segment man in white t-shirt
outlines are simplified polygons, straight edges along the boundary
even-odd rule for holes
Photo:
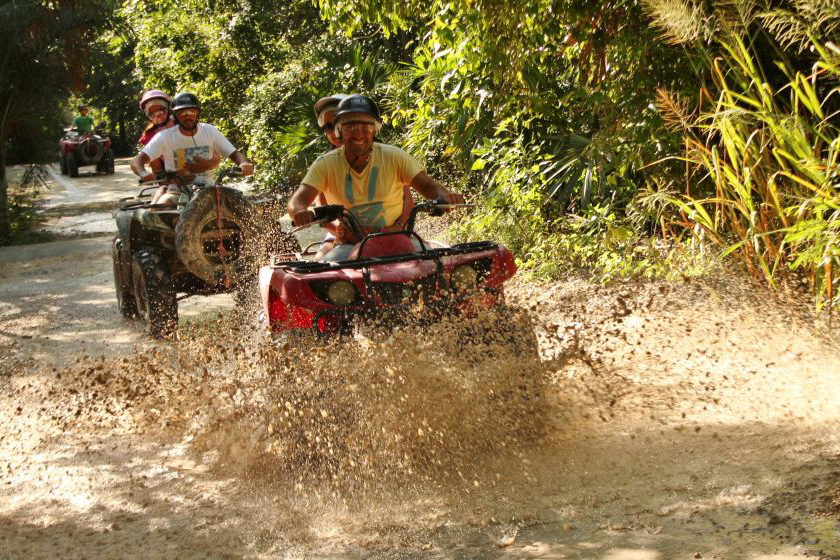
[[[131,169],[144,182],[155,180],[155,174],[146,169],[146,164],[162,156],[166,170],[176,172],[187,181],[191,181],[201,175],[212,183],[213,179],[212,171],[216,164],[213,157],[214,152],[228,158],[241,168],[244,175],[252,175],[254,166],[212,125],[199,122],[200,107],[198,99],[194,94],[185,92],[177,95],[173,101],[172,111],[179,126],[159,132],[130,163]],[[171,185],[163,196],[157,200],[157,204],[176,205],[179,198],[179,192],[176,186]]]

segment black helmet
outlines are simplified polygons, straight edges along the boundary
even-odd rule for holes
[[[375,134],[379,132],[382,126],[382,121],[380,115],[379,109],[375,102],[369,98],[365,96],[357,94],[353,94],[342,100],[339,104],[334,118],[337,128],[337,134],[341,138],[341,125],[342,117],[352,114],[361,114],[368,115],[372,120],[375,125]]]
[[[381,119],[379,109],[375,102],[369,98],[365,96],[357,94],[353,94],[340,101],[337,108],[337,112],[334,118],[339,119],[343,114],[352,113],[363,113],[372,116],[377,122],[381,123]]]
[[[172,112],[182,109],[193,108],[200,109],[200,104],[196,95],[189,92],[183,92],[176,95],[173,100],[173,105],[171,108]]]

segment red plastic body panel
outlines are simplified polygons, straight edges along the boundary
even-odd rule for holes
[[[259,280],[263,308],[271,329],[277,331],[293,329],[312,329],[314,317],[323,312],[335,313],[320,316],[317,327],[320,332],[338,332],[341,312],[360,313],[372,304],[377,309],[391,307],[376,293],[368,293],[364,275],[369,273],[369,282],[375,284],[389,283],[418,285],[420,281],[436,274],[437,266],[434,260],[421,258],[410,259],[405,261],[383,264],[372,264],[363,268],[336,267],[330,270],[315,272],[296,272],[280,267],[267,266],[260,269]],[[475,261],[492,262],[483,275],[478,292],[452,302],[458,310],[466,314],[471,314],[479,307],[491,307],[500,304],[504,282],[515,274],[516,267],[512,253],[502,245],[496,248],[440,257],[444,278],[448,279],[452,270],[462,264]],[[341,307],[319,298],[313,290],[311,283],[328,282],[343,280],[353,283],[359,293],[362,303]],[[370,245],[388,253],[396,243]],[[447,290],[440,290],[436,297],[453,300],[454,295]]]
[[[81,142],[87,137],[85,136],[81,136],[73,139],[67,138],[60,138],[60,153],[63,154],[76,150]],[[110,137],[104,137],[103,148],[103,153],[107,151],[112,145],[112,141]]]

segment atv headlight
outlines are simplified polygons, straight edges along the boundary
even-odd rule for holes
[[[343,306],[352,304],[356,300],[357,294],[356,288],[351,282],[344,280],[340,280],[330,284],[327,290],[327,297],[332,304]]]
[[[454,268],[450,274],[450,283],[452,288],[458,292],[467,292],[472,291],[476,288],[478,281],[478,272],[472,265],[464,264]]]

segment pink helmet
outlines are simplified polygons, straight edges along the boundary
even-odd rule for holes
[[[159,90],[149,90],[143,94],[139,103],[140,109],[145,111],[145,106],[150,100],[155,99],[160,99],[164,101],[167,107],[170,105],[170,99],[168,95],[164,92]]]

